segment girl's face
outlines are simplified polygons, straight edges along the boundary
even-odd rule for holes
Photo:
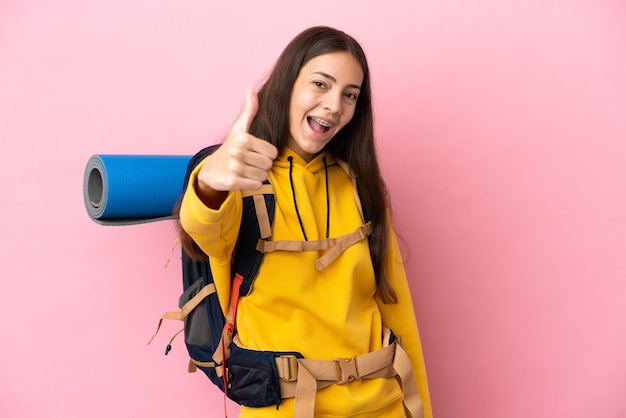
[[[290,134],[287,145],[301,157],[307,161],[311,161],[324,147],[353,117],[364,74],[360,64],[350,52],[335,52],[317,56],[309,61],[302,67],[294,84],[291,98],[289,114]]]

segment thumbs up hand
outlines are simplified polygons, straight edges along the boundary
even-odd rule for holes
[[[278,150],[271,144],[248,133],[252,121],[256,115],[258,108],[258,97],[254,90],[249,89],[247,93],[245,107],[233,126],[225,141],[214,153],[207,157],[198,175],[197,187],[199,195],[205,203],[221,195],[223,200],[226,191],[235,190],[255,190],[260,188],[263,183],[268,177],[268,173],[278,155]],[[209,204],[210,208],[216,205]]]

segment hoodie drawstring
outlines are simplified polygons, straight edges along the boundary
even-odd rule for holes
[[[292,175],[293,169],[293,157],[289,155],[288,160],[290,164],[289,173],[290,184],[292,191],[292,193],[296,214],[300,224],[301,230],[303,234],[304,238],[305,241],[309,241],[308,240],[303,224],[298,208],[297,203],[295,191],[295,187],[294,187]]]
[[[293,200],[296,213],[300,226],[305,241],[308,241],[308,237],[307,237],[301,217],[299,211],[297,203],[295,188],[294,186],[292,172],[293,174],[293,157],[289,155],[288,160],[290,164],[289,171],[289,177]],[[328,172],[328,168],[326,156],[323,156],[324,167],[325,171],[325,180],[326,202],[326,207],[327,211],[326,216],[326,238],[329,238],[330,222],[330,208],[329,195]]]
[[[326,208],[327,212],[326,216],[327,220],[326,225],[326,233],[325,237],[328,239],[329,238],[330,220],[329,212],[330,212],[329,194],[328,173],[327,157],[325,156],[324,155],[322,159],[324,163],[325,174],[325,178],[326,198]]]

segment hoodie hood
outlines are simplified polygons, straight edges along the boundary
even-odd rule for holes
[[[273,165],[277,168],[289,169],[292,161],[294,167],[295,166],[301,167],[312,173],[317,173],[325,170],[325,165],[329,167],[336,164],[336,161],[330,153],[326,151],[321,152],[308,163],[294,151],[288,147],[284,147],[275,161]],[[326,164],[324,161],[324,157],[326,157]],[[292,157],[291,163],[289,157]]]
[[[298,194],[306,194],[305,200],[311,199],[310,191],[302,180],[306,177],[319,178],[318,184],[323,184],[325,199],[325,231],[324,238],[329,238],[330,232],[330,201],[328,173],[330,164],[331,166],[337,163],[328,152],[322,152],[307,163],[304,159],[291,149],[285,146],[275,162],[274,166],[277,171],[281,171],[288,170],[288,177],[293,205],[302,235],[303,241],[308,241],[309,239],[300,211],[298,203]]]

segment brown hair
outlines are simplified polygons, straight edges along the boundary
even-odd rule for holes
[[[346,161],[356,175],[359,186],[359,193],[372,223],[372,234],[369,241],[371,254],[376,280],[377,294],[384,303],[397,303],[397,296],[387,277],[384,265],[388,235],[387,211],[389,203],[386,187],[382,178],[376,156],[373,122],[372,97],[369,69],[364,51],[355,39],[343,32],[329,27],[320,26],[307,29],[294,38],[287,46],[278,59],[270,75],[258,92],[259,105],[257,114],[251,124],[249,133],[259,138],[263,138],[280,150],[286,143],[289,137],[289,108],[294,83],[302,67],[311,59],[324,54],[336,52],[350,52],[362,66],[364,77],[352,120],[327,144],[326,149],[339,159]],[[183,244],[188,252],[198,258],[203,254],[187,234],[179,227]]]

